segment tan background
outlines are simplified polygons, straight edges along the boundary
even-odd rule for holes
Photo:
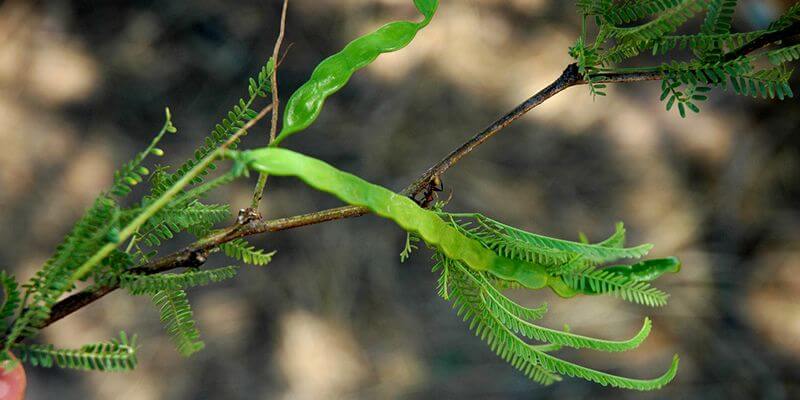
[[[716,92],[701,114],[683,120],[662,110],[657,82],[610,87],[608,97],[593,101],[584,87],[570,89],[543,105],[464,160],[443,181],[454,193],[451,209],[485,212],[507,223],[571,239],[581,230],[594,239],[610,233],[616,220],[627,222],[632,243],[653,242],[656,256],[677,255],[684,260],[684,271],[657,284],[674,295],[668,307],[652,311],[609,298],[556,299],[548,293],[514,293],[514,297],[528,304],[551,302],[550,327],[569,323],[574,331],[618,339],[634,333],[645,314],[654,317],[655,331],[639,351],[616,355],[567,351],[564,357],[601,369],[639,377],[652,377],[664,370],[674,352],[683,357],[678,379],[662,392],[643,394],[608,389],[572,379],[545,389],[530,382],[491,353],[435,294],[428,251],[419,251],[409,263],[399,264],[403,233],[386,221],[368,217],[261,236],[254,242],[279,254],[267,269],[247,268],[234,281],[190,292],[207,350],[183,360],[172,348],[149,301],[117,293],[45,330],[41,339],[66,347],[108,338],[121,329],[141,335],[140,369],[130,374],[105,374],[29,368],[29,399],[241,399],[400,398],[787,399],[800,397],[800,229],[799,100],[783,102],[747,99]],[[0,16],[0,265],[28,279],[96,194],[109,183],[111,171],[145,144],[162,123],[163,107],[169,104],[181,133],[166,140],[166,164],[182,162],[227,108],[246,92],[246,77],[256,72],[271,51],[279,9],[278,1],[3,1]],[[556,77],[570,60],[566,51],[580,30],[572,2],[536,0],[445,0],[434,22],[404,51],[383,57],[329,101],[316,126],[285,144],[389,187],[400,188],[471,135]],[[315,64],[349,40],[392,19],[415,16],[406,0],[291,0],[286,41],[294,44],[280,72],[283,99],[304,81]],[[339,204],[291,179],[271,180],[264,207],[272,218]],[[741,31],[764,25],[785,3],[744,1],[734,26]],[[216,194],[217,201],[246,206],[252,182],[242,182]],[[264,143],[264,124],[247,138],[249,146]],[[166,249],[176,248],[189,238],[181,238]],[[214,258],[214,266],[231,262]]]

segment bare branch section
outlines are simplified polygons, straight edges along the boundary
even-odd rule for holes
[[[236,239],[263,233],[281,231],[320,223],[365,215],[370,212],[365,208],[353,206],[346,206],[295,216],[271,220],[245,219],[230,227],[221,230],[177,252],[133,269],[133,273],[153,274],[179,268],[196,267],[203,265],[208,255],[222,244]],[[484,129],[430,168],[404,190],[403,194],[414,197],[422,193],[434,178],[442,175],[464,157],[515,121],[548,99],[570,87],[587,83],[579,73],[576,64],[570,64],[555,81],[528,99]],[[86,306],[118,288],[118,286],[106,286],[80,292],[63,299],[54,306],[50,317],[40,328],[45,327]],[[734,59],[800,33],[800,23],[795,23],[782,30],[759,38],[724,56]],[[608,83],[622,83],[658,80],[662,78],[659,72],[606,73],[599,82]]]
[[[282,8],[280,24],[278,37],[274,45],[272,57],[273,63],[273,71],[270,78],[273,109],[270,128],[268,145],[272,145],[276,138],[280,111],[280,107],[277,77],[278,69],[280,64],[279,59],[279,55],[285,33],[287,9],[289,0],[284,0]],[[251,209],[257,210],[259,205],[262,200],[268,177],[266,174],[260,174],[257,183],[255,187],[251,204]]]
[[[271,84],[273,111],[269,136],[269,143],[272,143],[275,139],[277,132],[278,118],[280,113],[277,78],[279,55],[285,33],[286,18],[288,5],[288,0],[284,0],[283,4],[278,38],[277,39],[273,49],[272,59],[274,64],[273,73],[270,80]]]

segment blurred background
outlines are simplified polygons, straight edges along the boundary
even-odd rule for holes
[[[444,177],[445,188],[454,192],[450,210],[483,212],[508,223],[545,234],[575,239],[580,230],[596,240],[610,233],[618,219],[627,222],[631,243],[655,243],[655,256],[677,255],[684,261],[683,271],[656,284],[673,294],[669,306],[652,310],[608,298],[561,300],[544,291],[511,293],[524,304],[551,303],[547,326],[569,324],[575,332],[615,339],[631,336],[647,314],[654,319],[654,332],[640,349],[622,355],[566,351],[564,358],[610,372],[644,378],[662,374],[675,352],[682,357],[677,380],[657,393],[635,393],[601,387],[571,378],[547,388],[534,384],[494,355],[436,295],[428,250],[419,250],[408,263],[398,262],[405,235],[388,221],[369,216],[256,237],[253,243],[279,252],[268,268],[245,268],[235,280],[189,292],[207,349],[183,360],[172,347],[149,300],[117,292],[43,331],[41,339],[67,348],[114,337],[119,330],[139,334],[141,345],[139,370],[124,375],[29,368],[29,399],[583,399],[800,399],[800,170],[799,101],[754,100],[716,92],[701,113],[682,120],[658,101],[658,82],[610,86],[607,97],[593,101],[586,87],[572,88],[550,100],[469,156]],[[112,171],[146,144],[163,123],[163,107],[169,106],[181,133],[167,137],[163,163],[175,165],[186,159],[227,109],[246,93],[246,80],[266,61],[276,37],[280,4],[278,0],[192,1],[17,1],[0,2],[0,265],[28,280],[95,196],[109,184]],[[572,2],[537,0],[444,0],[436,19],[406,50],[381,57],[328,102],[317,124],[285,144],[398,191],[455,147],[558,76],[570,60],[566,52],[581,28]],[[409,0],[290,0],[286,43],[293,44],[278,74],[284,102],[319,61],[355,37],[394,19],[417,17]],[[340,204],[290,179],[273,179],[262,207],[268,217],[281,217]],[[761,28],[790,3],[774,1],[742,1],[734,30]],[[242,182],[215,193],[214,199],[238,209],[248,204],[253,182]],[[264,122],[246,138],[246,146],[264,145],[268,124]],[[177,249],[191,238],[179,237],[164,250]],[[209,265],[225,265],[231,261],[214,257]]]

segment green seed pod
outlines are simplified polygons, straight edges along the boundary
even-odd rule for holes
[[[517,282],[530,289],[539,289],[548,285],[550,277],[543,265],[499,256],[476,241],[465,236],[455,228],[441,219],[436,213],[419,207],[413,200],[377,185],[372,184],[354,175],[341,171],[322,161],[289,150],[274,148],[265,148],[239,153],[236,158],[253,169],[262,173],[281,176],[295,176],[314,188],[334,195],[349,204],[366,207],[376,214],[392,220],[405,230],[419,235],[425,242],[441,251],[449,258],[463,262],[475,270],[488,271],[502,279]]]
[[[356,39],[348,44],[342,51],[329,57],[321,62],[312,73],[311,78],[295,92],[287,102],[282,130],[272,145],[275,146],[291,135],[306,128],[316,120],[326,99],[345,85],[355,71],[373,62],[380,54],[399,50],[408,45],[420,30],[429,24],[438,6],[438,0],[414,0],[415,5],[425,18],[421,22],[399,21],[390,23],[369,34]]]
[[[640,282],[649,282],[655,280],[667,272],[676,273],[680,271],[681,265],[680,261],[675,257],[670,257],[666,258],[647,260],[628,266],[628,265],[611,266],[604,269],[605,271],[612,272],[618,275],[624,276],[633,281]]]

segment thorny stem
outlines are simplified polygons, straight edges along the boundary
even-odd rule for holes
[[[217,231],[211,235],[196,242],[177,252],[135,268],[130,272],[137,273],[154,274],[178,268],[202,266],[208,254],[220,245],[236,239],[268,232],[276,232],[326,222],[365,215],[370,211],[362,207],[345,206],[296,216],[269,220],[251,219]],[[462,158],[473,151],[490,138],[534,108],[556,94],[570,87],[587,83],[579,73],[576,64],[570,64],[555,81],[525,101],[474,136],[430,168],[401,192],[412,197],[422,193],[434,177],[442,175]],[[60,301],[54,305],[49,319],[38,328],[43,328],[88,305],[118,288],[118,285],[101,287],[76,293]],[[768,42],[763,36],[724,56],[736,58],[775,42],[800,33],[800,23],[795,23],[786,28],[769,35]],[[643,72],[619,72],[601,73],[602,79],[597,82],[610,83],[642,82],[661,79],[661,75],[657,70]],[[262,110],[262,114],[272,108],[268,107]]]

